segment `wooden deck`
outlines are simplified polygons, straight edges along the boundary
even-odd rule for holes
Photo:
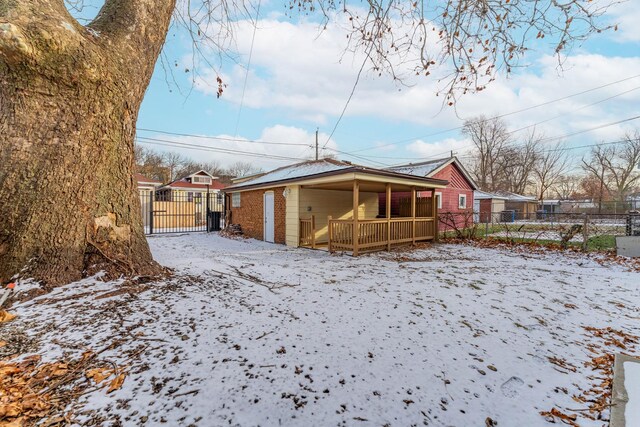
[[[386,183],[386,218],[372,219],[360,219],[358,214],[359,206],[359,181],[353,181],[353,202],[352,217],[348,219],[333,219],[330,215],[327,220],[328,242],[328,252],[343,251],[351,252],[355,256],[362,252],[389,250],[394,246],[409,244],[415,244],[419,242],[438,239],[437,216],[437,204],[430,202],[435,200],[435,189],[433,189],[431,201],[418,204],[415,187],[411,187],[411,197],[406,200],[408,215],[400,218],[391,218],[391,186]],[[316,238],[316,223],[315,218],[312,214],[311,218],[299,219],[299,246],[315,248],[319,245]]]
[[[407,244],[413,244],[417,242],[435,239],[434,218],[400,218],[398,219],[383,219],[354,221],[350,220],[329,220],[329,251],[349,251],[356,255],[361,252],[384,250],[390,250],[392,246]]]

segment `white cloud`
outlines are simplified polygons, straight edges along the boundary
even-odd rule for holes
[[[446,139],[433,142],[426,142],[422,140],[416,140],[407,147],[408,151],[417,154],[417,161],[422,160],[430,160],[440,158],[448,157],[452,152],[456,155],[464,154],[464,152],[471,142],[469,139],[446,138]]]
[[[561,70],[554,56],[530,57],[531,67],[517,70],[510,78],[499,76],[484,92],[463,96],[454,109],[442,106],[442,98],[435,96],[439,88],[437,79],[429,77],[411,81],[409,87],[399,86],[388,77],[378,77],[364,73],[342,121],[342,127],[352,118],[382,121],[390,127],[408,124],[423,126],[426,134],[442,129],[454,129],[460,127],[465,119],[482,114],[489,116],[516,111],[632,76],[640,71],[640,53],[631,57],[611,57],[586,52],[567,57]],[[259,21],[248,82],[243,102],[244,108],[263,109],[294,122],[299,120],[316,125],[332,126],[343,108],[355,81],[362,56],[343,53],[345,33],[335,27],[320,33],[316,24],[308,22],[293,23],[270,18]],[[633,116],[640,99],[640,77],[506,117],[510,130],[519,129],[537,123],[536,129],[549,137],[569,134]],[[445,135],[452,137],[433,142],[426,137],[411,143],[389,145],[387,141],[373,140],[368,144],[373,150],[357,152],[362,156],[376,153],[399,157],[414,154],[425,157],[454,150],[464,154],[465,145],[458,129]],[[599,141],[615,140],[626,130],[640,125],[639,121],[607,127],[566,140],[568,144],[582,145]],[[240,103],[246,69],[236,64],[222,77],[229,85],[222,99],[236,105]],[[247,59],[253,28],[249,23],[239,23],[236,35],[239,52],[244,52],[243,61]],[[214,95],[217,86],[198,82],[197,89]],[[215,82],[215,73],[208,72],[207,81]],[[407,138],[405,132],[400,132],[395,140]],[[342,150],[349,152],[348,142],[344,142]],[[635,37],[626,31],[625,36],[631,40]],[[637,31],[640,26],[633,24],[632,28]]]
[[[589,54],[582,54],[569,57],[564,65],[564,71],[560,71],[555,57],[545,56],[536,61],[531,68],[523,70],[508,79],[500,77],[482,93],[467,95],[460,100],[455,111],[448,107],[442,108],[442,98],[434,97],[439,85],[435,79],[425,78],[414,81],[412,87],[399,87],[387,77],[376,78],[368,74],[363,75],[345,117],[359,116],[414,123],[432,127],[448,127],[459,125],[462,119],[484,113],[489,115],[506,113],[633,75],[640,67],[640,57],[623,58]],[[248,82],[243,104],[250,108],[278,109],[290,117],[321,123],[331,122],[341,111],[353,86],[360,63],[360,56],[342,55],[344,33],[336,29],[330,29],[318,35],[317,24],[304,22],[297,24],[263,19],[259,24]],[[640,78],[508,118],[514,127],[521,127],[560,114],[570,113],[569,119],[552,121],[543,126],[552,134],[577,130],[576,124],[586,119],[593,123],[618,118],[633,105],[640,102],[640,91],[583,110],[576,110],[585,105],[632,88],[640,83]],[[224,95],[225,100],[235,103],[240,102],[245,73],[245,68],[236,65],[224,79],[230,84]],[[248,51],[252,27],[241,23],[237,34],[239,51]],[[207,86],[200,80],[196,88],[207,93],[215,93],[215,85]],[[213,74],[208,74],[207,81],[214,81]]]
[[[618,30],[612,36],[613,39],[621,42],[640,42],[640,27],[637,22],[640,22],[640,8],[634,0],[619,3],[612,6],[607,15],[611,17],[612,22],[618,25]]]

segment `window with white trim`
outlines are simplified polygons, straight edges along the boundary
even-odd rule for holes
[[[233,208],[239,208],[241,205],[241,193],[237,192],[233,193],[232,194],[232,203],[231,203]]]
[[[437,209],[442,209],[442,193],[440,192],[435,192],[435,196],[437,201]]]
[[[459,208],[462,209],[466,209],[467,207],[467,196],[462,194],[460,194],[459,197]]]
[[[211,179],[210,177],[198,176],[193,176],[192,179],[192,183],[198,183],[207,184],[211,184]]]

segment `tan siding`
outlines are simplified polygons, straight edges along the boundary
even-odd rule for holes
[[[328,216],[331,215],[335,219],[351,219],[353,216],[353,196],[351,191],[339,191],[308,189],[302,188],[299,194],[299,218],[309,218],[314,214],[316,225],[316,241],[320,243],[327,242],[328,238],[327,225]],[[360,193],[359,219],[375,219],[378,213],[378,193]]]
[[[300,191],[299,186],[287,186],[288,191],[286,199],[286,246],[299,247],[299,220],[300,216],[299,203],[299,199]]]

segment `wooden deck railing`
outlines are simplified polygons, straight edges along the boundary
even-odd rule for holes
[[[351,251],[356,255],[361,251],[388,249],[396,245],[434,239],[435,235],[434,218],[402,218],[367,220],[360,220],[356,222],[352,220],[334,220],[329,217],[329,251]],[[357,224],[356,234],[353,232]]]
[[[300,246],[304,247],[308,247],[315,248],[316,244],[315,239],[315,217],[311,215],[311,218],[305,219],[300,219]]]

